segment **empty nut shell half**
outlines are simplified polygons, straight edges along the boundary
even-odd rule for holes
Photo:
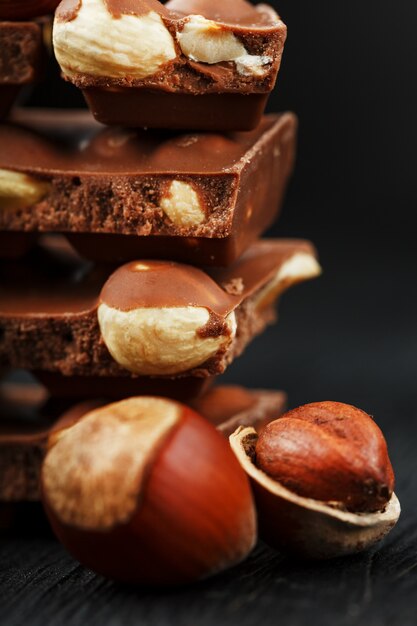
[[[292,553],[304,558],[325,559],[356,553],[367,549],[387,535],[397,522],[400,514],[400,503],[394,493],[383,511],[375,513],[352,513],[331,506],[327,503],[299,496],[286,488],[256,467],[254,461],[254,452],[258,435],[254,429],[240,427],[230,437],[230,444],[241,465],[250,478],[258,512],[259,534],[268,544],[282,551]]]

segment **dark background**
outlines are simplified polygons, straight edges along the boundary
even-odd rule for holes
[[[416,164],[416,121],[417,3],[407,0],[395,3],[383,0],[340,2],[333,0],[280,0],[277,6],[290,31],[276,90],[270,102],[270,110],[294,109],[300,117],[299,159],[283,213],[271,235],[308,237],[316,243],[324,270],[323,278],[290,291],[280,302],[280,323],[257,340],[228,372],[224,379],[254,387],[285,388],[291,405],[328,399],[350,402],[373,414],[387,436],[397,476],[397,492],[404,510],[398,526],[382,545],[366,554],[329,563],[301,564],[273,552],[261,545],[245,565],[212,580],[181,592],[157,593],[123,589],[78,567],[49,536],[28,534],[1,542],[0,601],[3,624],[108,624],[191,625],[355,624],[404,626],[417,623],[417,306],[416,283],[417,257],[414,228],[417,199]],[[70,106],[83,101],[74,88],[61,83],[35,91],[31,104]]]

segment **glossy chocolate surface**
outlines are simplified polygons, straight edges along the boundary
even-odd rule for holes
[[[42,39],[42,25],[33,22],[23,23],[1,21],[3,19],[12,19],[6,15],[9,9],[19,3],[7,2],[5,7],[0,1],[0,121],[7,116],[18,96],[22,86],[36,81],[40,76],[42,69],[44,51]]]
[[[253,244],[245,254],[229,268],[204,271],[191,266],[172,262],[154,261],[132,262],[123,266],[115,271],[106,282],[100,294],[100,300],[109,306],[119,310],[128,311],[139,307],[167,307],[202,306],[219,316],[226,316],[240,304],[272,279],[285,262],[298,253],[314,254],[312,247],[306,242],[290,240],[270,240],[264,239]]]
[[[36,204],[15,210],[6,206],[0,212],[0,231],[50,231],[71,233],[71,242],[91,259],[119,262],[145,256],[152,258],[159,257],[187,261],[200,265],[227,265],[237,258],[244,250],[277,216],[294,160],[297,123],[292,114],[266,116],[255,131],[222,135],[211,133],[160,133],[120,129],[102,129],[83,114],[50,114],[46,116],[32,113],[29,117],[32,129],[13,124],[0,125],[0,169],[23,173],[35,181],[51,185]],[[173,181],[179,181],[191,187],[197,195],[203,215],[202,222],[193,224],[174,223],[161,207]],[[100,236],[89,240],[89,234]],[[122,235],[130,236],[124,243]]]
[[[235,385],[216,385],[197,399],[191,402],[191,406],[215,425],[225,436],[229,436],[240,426],[251,426],[258,430],[271,421],[278,418],[286,409],[287,398],[285,392],[261,390],[249,390],[243,387]]]
[[[232,310],[236,312],[237,333],[226,353],[218,353],[201,366],[178,376],[204,378],[222,373],[233,358],[240,354],[249,341],[273,320],[273,302],[263,310],[251,308],[251,297],[271,282],[283,264],[299,252],[316,255],[309,242],[285,240],[264,240],[256,243],[230,268],[203,271],[190,266],[164,262],[140,261],[139,265],[152,265],[154,271],[150,282],[146,285],[146,272],[129,272],[129,266],[120,268],[109,278],[112,272],[111,266],[92,266],[82,261],[64,248],[56,250],[35,249],[24,261],[8,261],[0,264],[0,315],[1,339],[0,366],[62,373],[66,376],[123,376],[132,378],[131,374],[113,360],[102,341],[97,318],[97,310],[100,298],[116,308],[128,310],[133,307],[154,306],[177,307],[187,304],[207,308],[209,313],[222,319]]]
[[[103,0],[108,10],[114,17],[118,18],[124,15],[136,15],[138,16],[145,15],[151,11],[156,12],[164,16],[168,16],[169,12],[163,4],[157,0]]]
[[[86,101],[96,120],[100,123],[113,126],[117,125],[158,129],[168,129],[221,132],[248,131],[255,129],[261,121],[269,94],[210,93],[204,94],[173,93],[136,87],[107,90],[102,87],[87,87],[82,90]],[[213,69],[209,74],[214,75]],[[203,72],[207,73],[206,67]]]
[[[66,233],[66,238],[82,257],[101,262],[113,262],[119,264],[139,258],[173,260],[198,266],[229,266],[239,257],[255,237],[255,232],[248,226],[240,230],[236,229],[229,236],[220,238],[167,236],[143,236],[95,233]],[[5,235],[9,234],[13,231],[3,231]],[[2,234],[0,233],[0,243]]]
[[[207,0],[169,0],[165,6],[171,11],[181,16],[192,15],[202,15],[207,19],[220,23],[253,29],[260,28],[271,28],[275,26],[277,21],[276,15],[271,9],[265,5],[255,6],[250,3],[243,0],[233,0],[233,2],[229,2],[222,0],[212,0],[208,3]]]
[[[234,133],[227,135],[200,133],[161,133],[119,128],[105,129],[93,123],[87,126],[84,114],[80,116],[80,123],[75,115],[73,125],[69,117],[67,128],[60,128],[60,115],[51,114],[41,125],[46,129],[43,134],[30,131],[30,112],[28,112],[29,126],[5,124],[0,127],[0,141],[9,148],[0,151],[0,168],[33,174],[40,173],[45,177],[54,172],[70,173],[74,175],[154,174],[212,174],[219,175],[226,172],[234,173],[242,169],[252,149],[257,149],[257,143],[269,131],[281,121],[282,116],[276,115],[265,116],[257,129],[247,133]]]
[[[214,377],[201,378],[190,376],[175,379],[167,378],[154,378],[142,376],[137,377],[117,376],[93,376],[88,374],[80,376],[65,376],[57,372],[43,371],[33,371],[35,376],[49,392],[52,397],[61,399],[68,402],[81,399],[102,398],[113,401],[136,395],[152,395],[172,398],[187,403],[197,398],[209,388],[214,381]]]
[[[140,16],[153,11],[173,21],[189,15],[202,15],[207,19],[215,21],[220,24],[225,24],[250,28],[271,28],[275,26],[277,21],[276,14],[270,9],[264,5],[256,7],[244,0],[235,0],[231,3],[223,0],[177,0],[171,0],[164,4],[156,0],[103,0],[108,11],[117,19],[122,15],[133,15]],[[58,21],[70,21],[75,19],[81,7],[81,0],[62,0],[56,13]]]

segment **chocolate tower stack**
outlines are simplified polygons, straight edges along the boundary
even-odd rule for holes
[[[263,116],[263,110],[278,73],[287,28],[267,5],[252,6],[244,0],[170,0],[165,6],[156,0],[62,0],[54,17],[53,44],[64,77],[82,89],[96,121],[86,112],[15,111],[0,126],[0,365],[4,370],[27,369],[48,389],[48,395],[32,386],[23,393],[19,387],[3,384],[2,432],[0,439],[1,500],[37,499],[37,473],[47,437],[62,412],[75,405],[62,419],[74,420],[96,404],[141,394],[171,397],[192,405],[227,433],[237,424],[277,417],[285,401],[282,393],[249,391],[239,388],[211,387],[216,378],[275,317],[274,306],[279,295],[290,286],[320,273],[312,244],[304,241],[258,239],[278,214],[295,155],[296,117],[289,113]],[[46,18],[25,23],[16,20],[33,19],[55,8],[57,2],[5,2],[0,5],[0,22],[0,112],[4,116],[20,84],[36,78],[42,53],[41,29],[48,30]]]

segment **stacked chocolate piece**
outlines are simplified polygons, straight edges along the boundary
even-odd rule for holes
[[[197,409],[227,434],[238,424],[261,423],[280,414],[286,401],[283,392],[250,391],[236,387],[211,386],[254,337],[275,321],[275,304],[281,293],[294,284],[319,274],[314,246],[304,240],[258,239],[278,214],[294,160],[297,123],[293,113],[263,115],[266,100],[276,81],[287,29],[270,6],[255,7],[244,1],[170,0],[165,6],[156,0],[63,0],[56,10],[53,33],[54,50],[64,77],[82,89],[96,121],[85,112],[18,111],[0,125],[0,367],[4,373],[0,443],[0,498],[7,501],[38,498],[38,472],[48,438],[55,429],[73,422],[93,406],[135,395],[156,395],[179,399]],[[38,32],[39,24],[7,23],[0,24],[7,45],[0,47],[0,84],[17,86],[19,71],[25,63],[33,67],[26,42],[15,57],[13,42],[21,30]],[[0,19],[21,19],[20,7],[36,5],[36,16],[58,3],[4,2],[0,4]],[[10,370],[29,370],[44,387],[21,386],[8,382]]]
[[[42,75],[48,39],[50,35],[51,25],[51,13],[59,3],[59,0],[1,0],[0,5],[0,120],[6,116],[24,86],[35,83]]]

